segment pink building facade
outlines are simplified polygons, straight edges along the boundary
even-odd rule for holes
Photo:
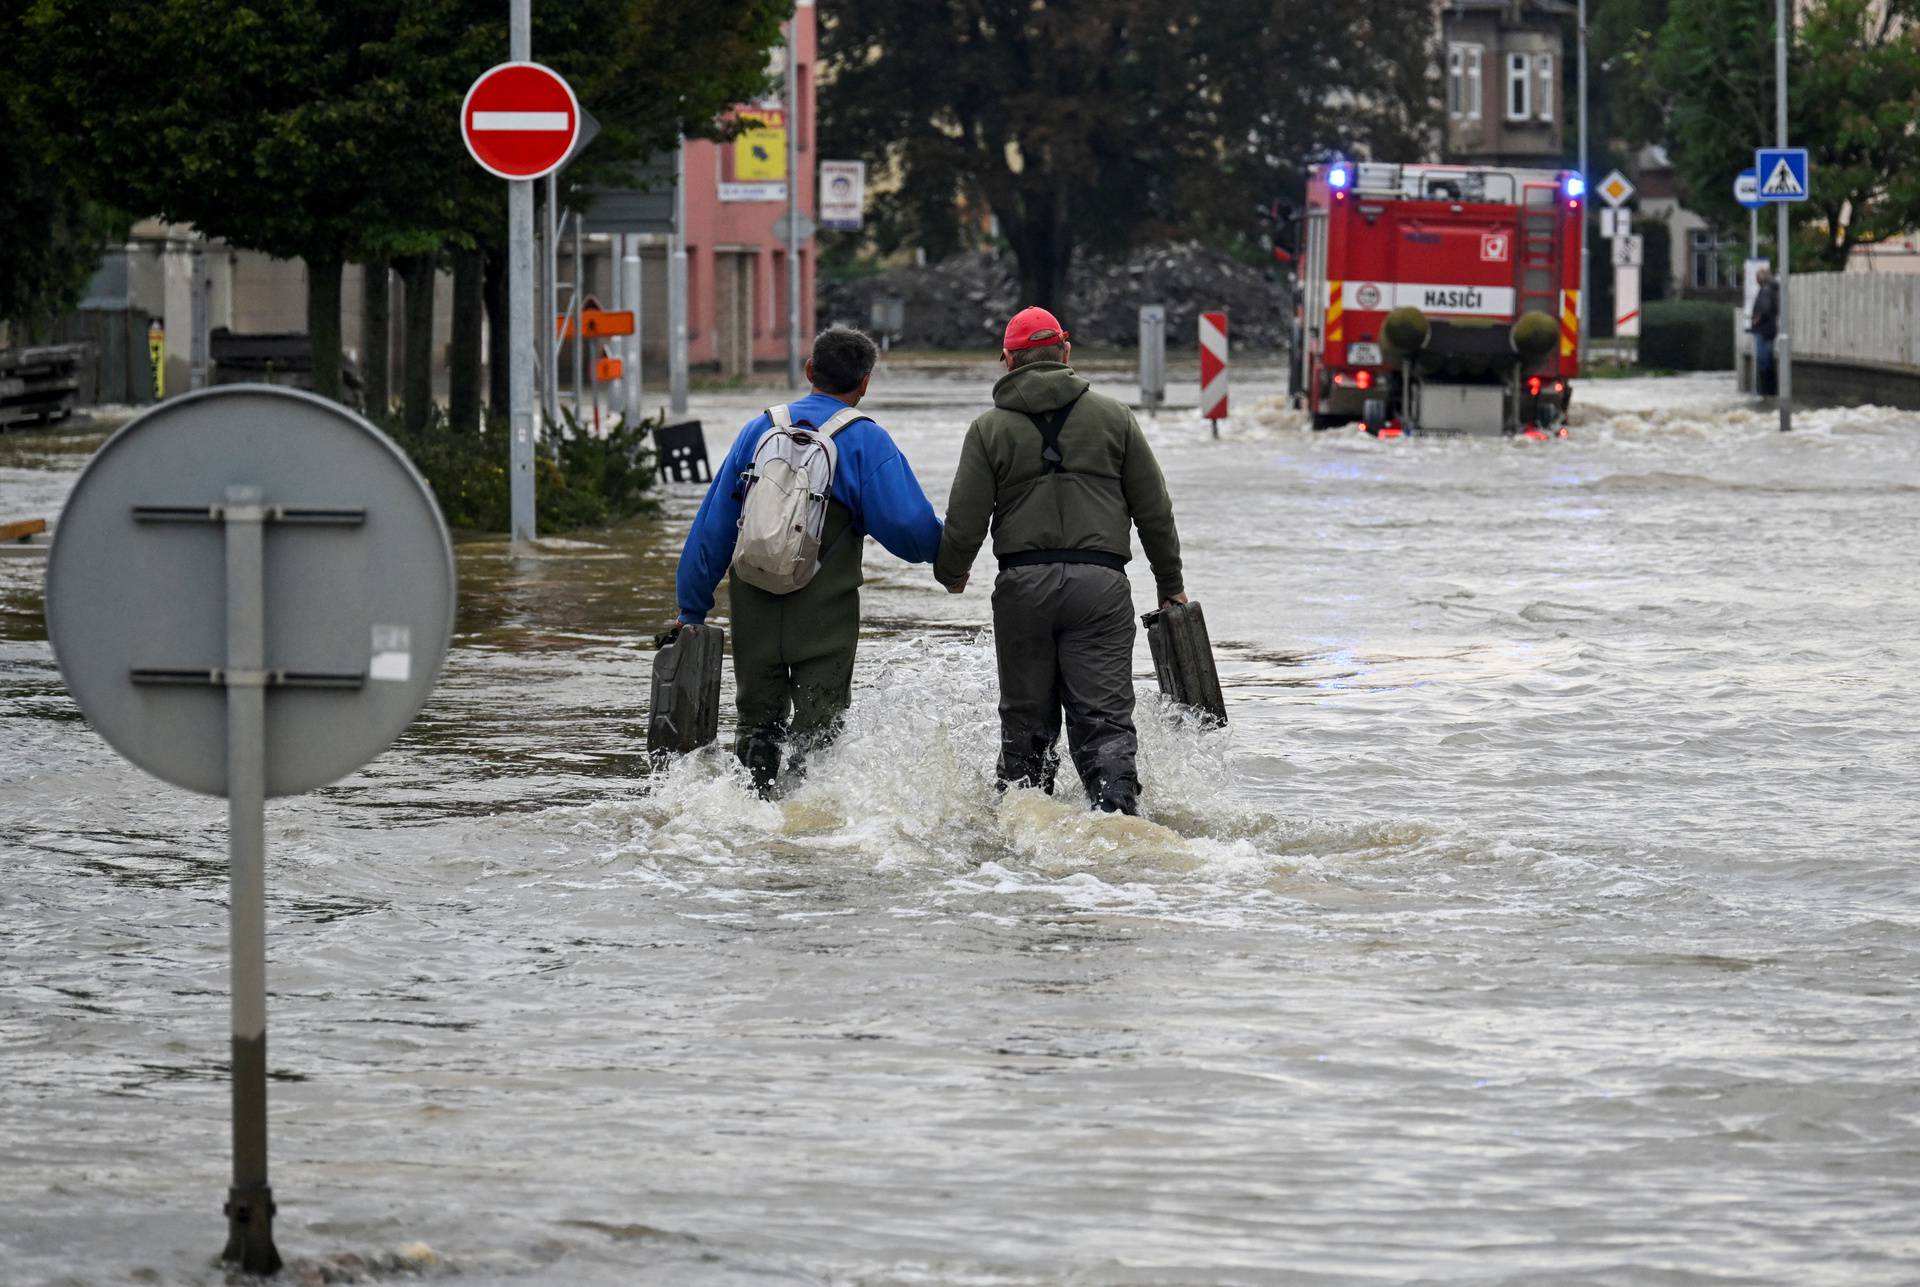
[[[817,156],[815,98],[816,8],[805,0],[795,9],[798,121],[785,122],[785,96],[743,106],[741,112],[765,126],[779,124],[782,133],[763,128],[726,144],[692,140],[686,147],[689,363],[696,367],[717,367],[723,375],[747,375],[754,364],[784,364],[787,352],[788,302],[787,246],[774,227],[787,210],[787,182],[798,183],[798,209],[810,219],[816,215]],[[814,248],[810,238],[800,241],[800,325],[803,346],[810,342],[815,319]],[[785,174],[784,128],[796,129],[796,174]],[[784,46],[773,52],[784,68]]]

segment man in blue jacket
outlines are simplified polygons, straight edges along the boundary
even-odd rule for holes
[[[943,528],[911,468],[887,432],[869,417],[848,424],[834,438],[837,453],[817,572],[808,584],[788,594],[773,594],[729,574],[738,729],[734,748],[764,795],[781,771],[783,743],[795,741],[794,769],[806,751],[831,741],[851,700],[851,679],[859,628],[863,537],[870,535],[906,562],[931,563],[939,549]],[[688,537],[678,566],[677,593],[680,623],[695,629],[704,622],[723,574],[728,576],[754,453],[773,422],[764,411],[745,424],[706,495]],[[788,407],[793,424],[817,427],[865,397],[878,353],[871,339],[852,328],[834,327],[818,334],[805,369],[811,392]]]

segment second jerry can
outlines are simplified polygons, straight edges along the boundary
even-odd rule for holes
[[[658,638],[652,670],[651,703],[648,730],[649,753],[686,753],[713,742],[717,736],[725,631],[717,626],[684,627]]]
[[[1228,720],[1202,608],[1197,601],[1174,605],[1144,615],[1141,622],[1146,628],[1160,690],[1171,700],[1196,709],[1222,725]]]

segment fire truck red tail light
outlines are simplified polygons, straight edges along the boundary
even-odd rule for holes
[[[1537,396],[1540,392],[1542,387],[1542,379],[1538,376],[1534,376],[1529,378],[1527,386],[1529,394]]]
[[[1372,372],[1364,369],[1357,372],[1355,379],[1356,386],[1362,390],[1370,389],[1372,382]]]

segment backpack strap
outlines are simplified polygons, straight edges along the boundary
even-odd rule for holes
[[[847,426],[860,420],[871,418],[852,407],[847,407],[837,412],[818,428],[817,432],[823,439],[830,439]]]
[[[1047,473],[1063,472],[1063,459],[1059,446],[1059,436],[1081,396],[1087,391],[1083,388],[1069,403],[1052,411],[1040,414],[1021,411],[1034,425],[1042,437],[1042,456]]]
[[[790,404],[778,404],[767,409],[766,413],[769,417],[771,422],[771,428],[781,430],[790,430],[793,426]]]

